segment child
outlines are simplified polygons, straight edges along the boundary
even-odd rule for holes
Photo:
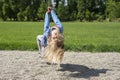
[[[48,63],[54,63],[52,64],[56,63],[60,64],[64,53],[64,42],[63,31],[63,27],[60,21],[52,8],[53,7],[48,7],[48,9],[45,15],[44,30],[44,34],[42,35],[38,35],[37,37],[37,41],[39,52],[41,55],[41,57],[45,57]],[[50,26],[50,13],[55,24],[55,26],[51,27]]]

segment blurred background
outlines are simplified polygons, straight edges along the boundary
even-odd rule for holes
[[[0,0],[0,50],[38,50],[38,48],[36,42],[36,36],[40,34],[42,35],[43,33],[45,12],[47,11],[47,7],[52,5],[54,10],[56,11],[56,13],[62,22],[63,26],[64,26],[65,46],[65,50],[74,51],[80,51],[101,52],[120,52],[120,0]],[[51,22],[50,26],[55,25],[52,21]]]
[[[95,21],[101,21],[99,22],[106,21],[119,21],[120,23],[120,0],[0,0],[0,21],[40,21],[44,19],[44,15],[48,6],[51,5],[53,6],[58,15],[62,21]]]

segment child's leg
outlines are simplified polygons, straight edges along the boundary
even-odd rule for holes
[[[39,51],[39,55],[40,53],[42,58],[44,55],[44,48],[41,44],[41,42],[43,35],[38,35],[36,39]]]

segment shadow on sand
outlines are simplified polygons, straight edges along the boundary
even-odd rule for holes
[[[67,71],[71,72],[68,76],[72,77],[81,78],[89,78],[95,76],[99,76],[100,73],[104,73],[105,74],[106,73],[108,69],[95,69],[91,68],[91,69],[87,67],[82,65],[70,64],[61,64],[60,67],[61,65],[61,69],[58,70],[61,71]]]

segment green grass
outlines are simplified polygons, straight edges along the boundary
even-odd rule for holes
[[[113,51],[120,52],[120,23],[106,23],[108,22],[100,23],[96,22],[90,23],[86,22],[82,23],[78,22],[63,22],[64,27],[65,45],[65,50],[80,51],[100,52],[111,52]],[[37,50],[36,37],[38,34],[42,34],[43,32],[43,22],[0,22],[0,50]]]

